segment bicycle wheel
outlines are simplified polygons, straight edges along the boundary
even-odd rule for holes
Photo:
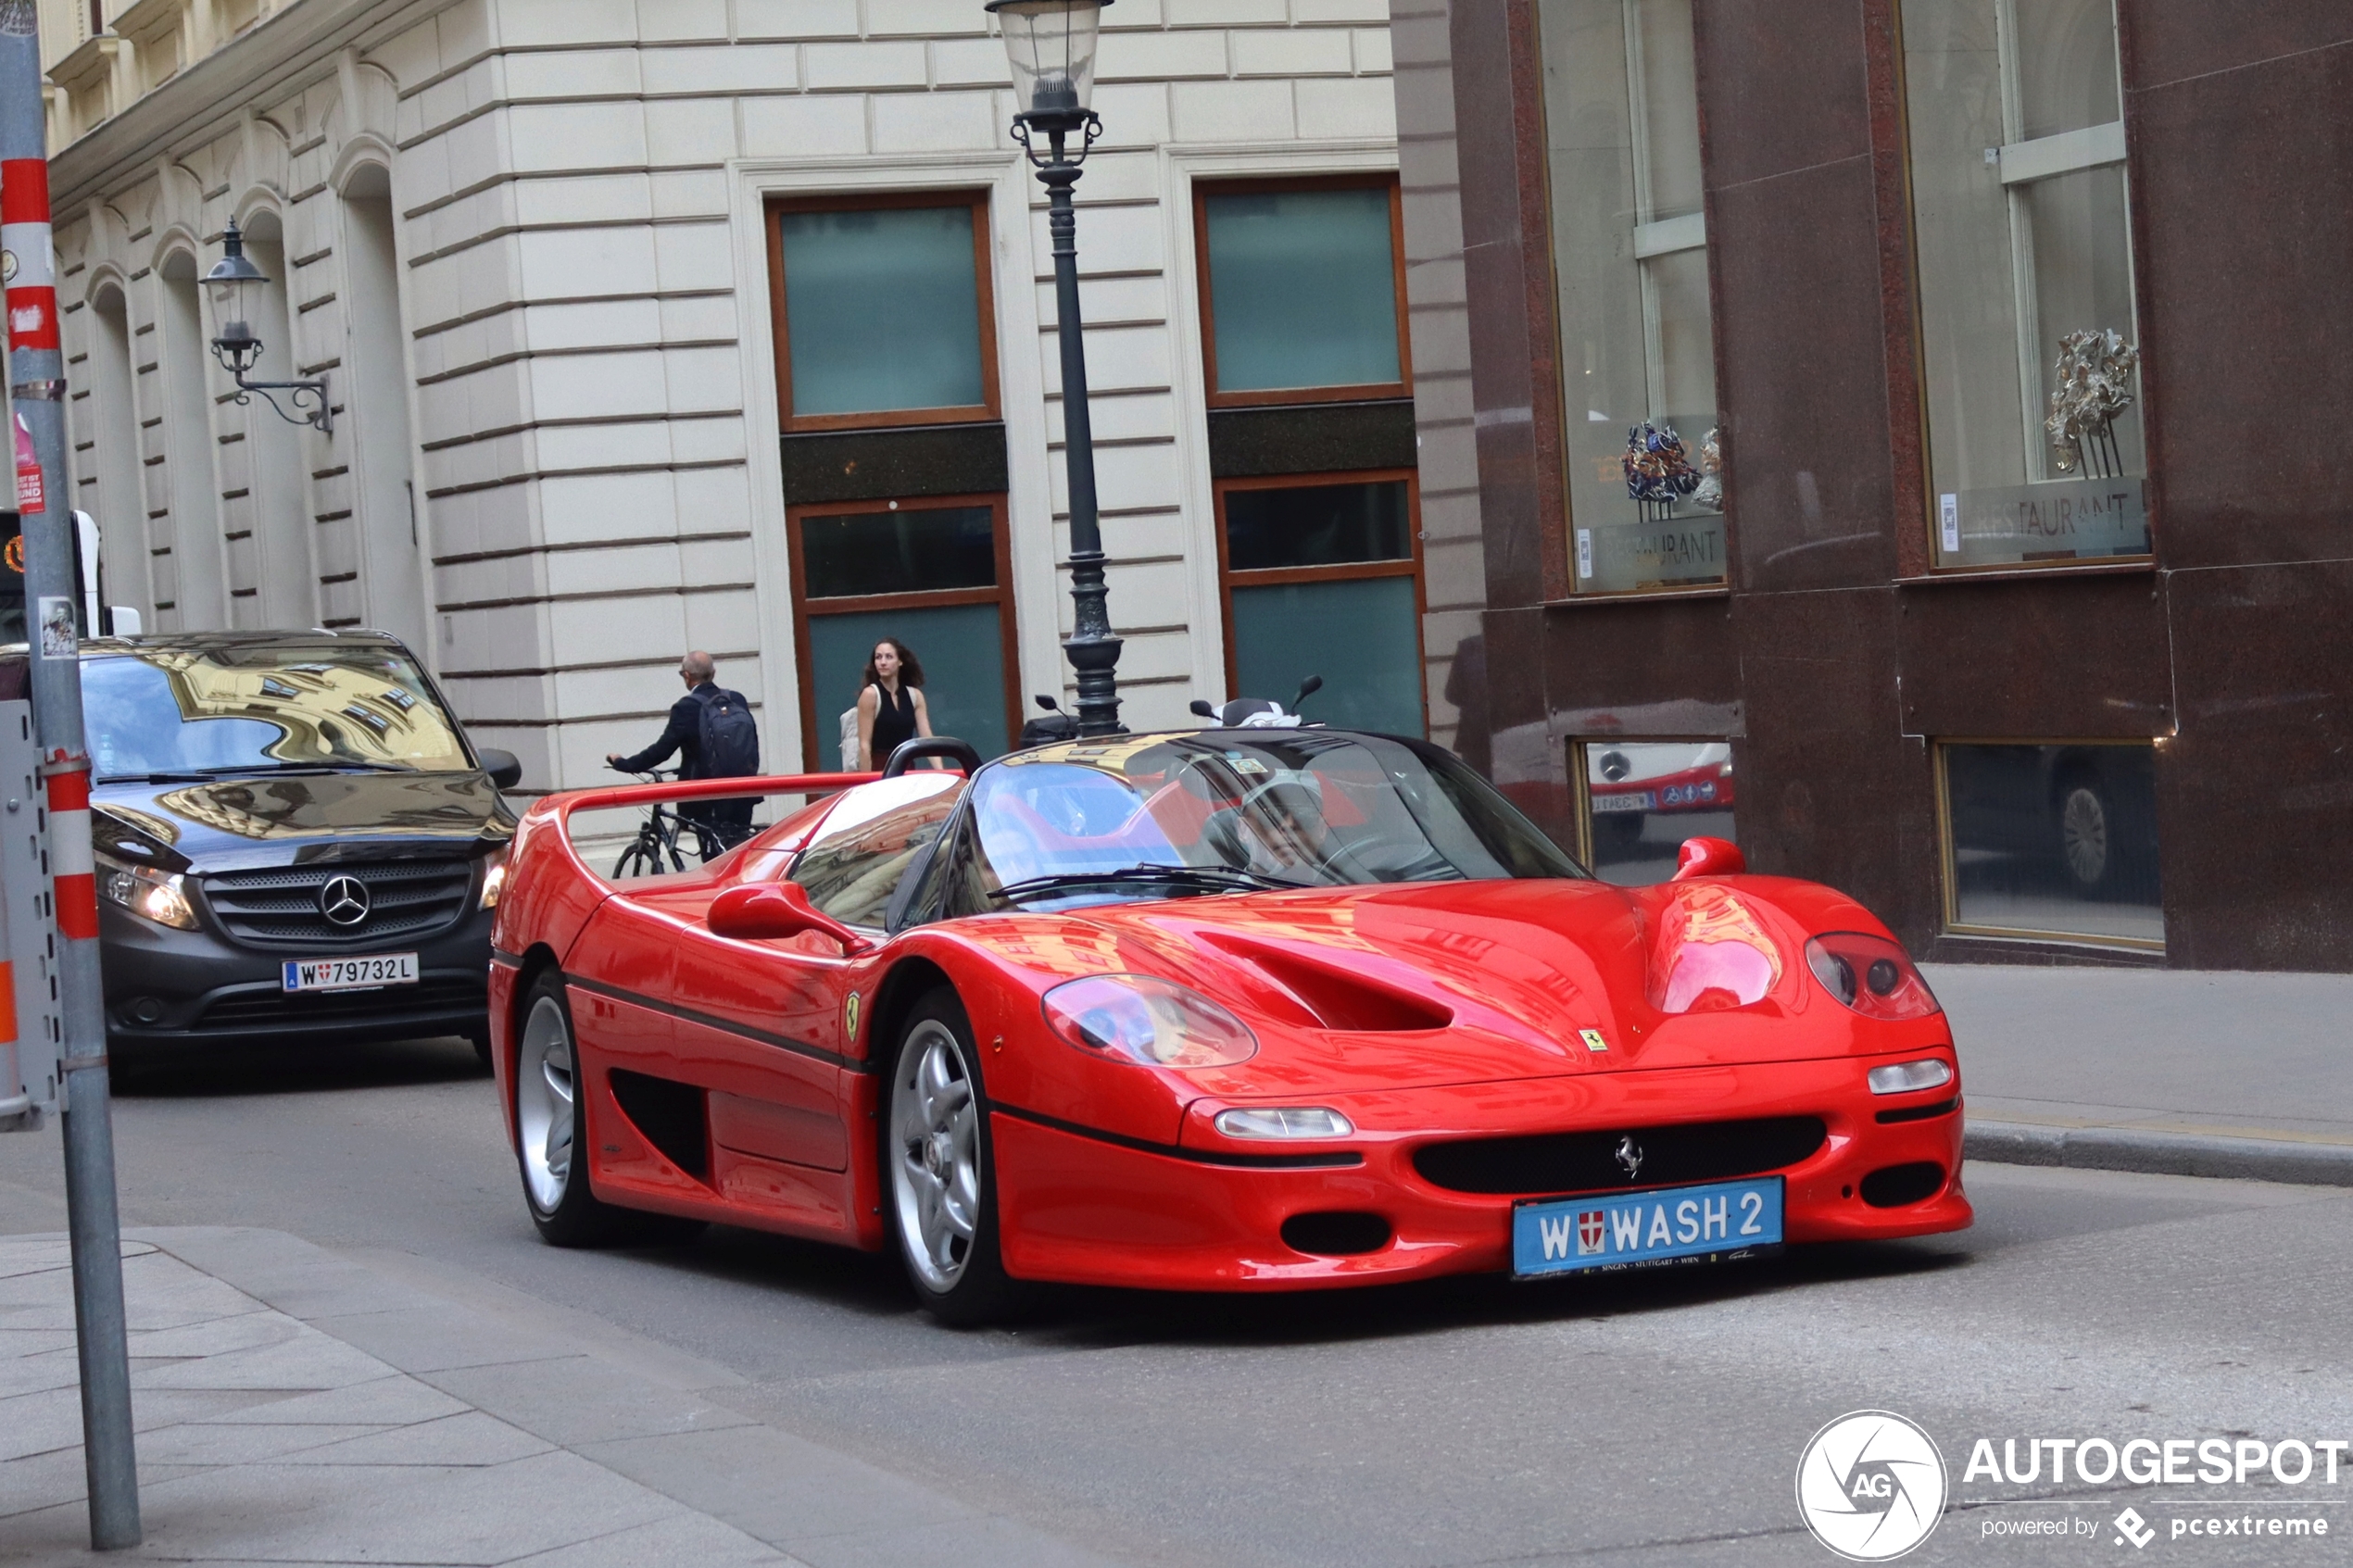
[[[658,849],[643,837],[625,849],[615,864],[614,880],[658,874],[664,871]]]

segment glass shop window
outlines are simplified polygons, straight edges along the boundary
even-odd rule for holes
[[[1305,677],[1320,674],[1326,684],[1306,704],[1306,717],[1336,726],[1416,737],[1425,735],[1416,484],[1411,470],[1219,483],[1217,489],[1229,692],[1289,702]]]
[[[1938,567],[1963,568],[2139,557],[2149,553],[2124,135],[2114,0],[1904,0],[1901,6],[1920,321],[1929,420],[1930,524]]]
[[[869,198],[852,205],[779,204],[771,209],[775,284],[783,303],[776,323],[780,389],[787,430],[995,419],[997,400],[985,195]]]
[[[1691,0],[1539,0],[1554,269],[1558,287],[1567,483],[1577,591],[1632,592],[1718,583],[1725,578],[1726,504],[1717,429],[1714,353]]]
[[[1733,769],[1730,744],[1720,740],[1644,741],[1588,740],[1580,744],[1587,863],[1599,878],[1625,886],[1665,882],[1677,871],[1680,847],[1689,837],[1706,836],[1735,842]]]
[[[922,686],[935,734],[969,740],[985,758],[1002,754],[1018,730],[1018,679],[1003,496],[968,496],[892,502],[819,504],[787,511],[803,688],[804,765],[821,771],[844,765],[839,751],[840,714],[856,705],[871,651],[882,638],[895,637],[917,656],[925,677]]]
[[[1409,391],[1404,352],[1398,186],[1392,176],[1370,180],[1267,181],[1196,186],[1196,220],[1211,407],[1394,397]]]
[[[2164,940],[2156,822],[2155,751],[2151,744],[1946,744],[1939,746],[1946,841],[1947,918],[1950,928],[1961,933],[2049,936],[2161,949]]]

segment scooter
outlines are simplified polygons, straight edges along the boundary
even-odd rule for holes
[[[1302,682],[1291,702],[1291,711],[1286,711],[1281,704],[1271,699],[1252,697],[1236,698],[1217,709],[1199,698],[1190,703],[1190,711],[1222,728],[1304,728],[1310,723],[1296,711],[1305,699],[1321,689],[1324,684],[1321,675],[1311,675]]]

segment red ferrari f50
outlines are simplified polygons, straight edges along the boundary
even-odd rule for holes
[[[1747,875],[1730,844],[1694,839],[1676,882],[1640,889],[1597,882],[1459,760],[1423,743],[1327,729],[1216,730],[1055,743],[957,774],[933,771],[621,788],[545,798],[521,822],[497,916],[490,1001],[498,1082],[531,1213],[548,1241],[576,1246],[625,1230],[631,1210],[897,1250],[924,1305],[946,1322],[994,1313],[1019,1280],[1211,1290],[1321,1287],[1484,1270],[1532,1276],[1753,1256],[1789,1243],[1914,1236],[1965,1227],[1958,1071],[1947,1021],[1900,945],[1858,904],[1820,884]],[[614,884],[590,871],[567,831],[573,811],[666,798],[832,790],[705,868]]]

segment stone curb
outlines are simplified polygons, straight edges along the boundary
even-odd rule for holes
[[[1979,1161],[2353,1187],[2353,1146],[2113,1127],[2063,1127],[2015,1123],[1971,1122],[1965,1133],[1965,1159]]]

